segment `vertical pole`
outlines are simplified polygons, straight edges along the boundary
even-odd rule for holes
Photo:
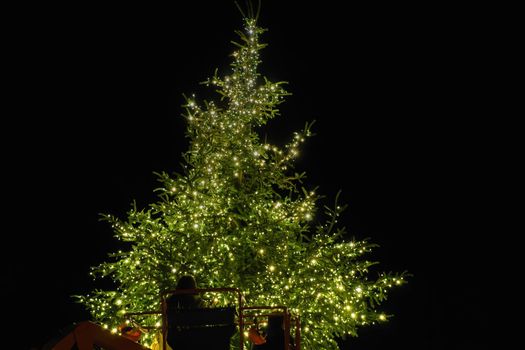
[[[285,323],[284,328],[285,332],[284,337],[284,349],[288,350],[289,349],[290,339],[290,314],[289,314],[287,309],[285,307],[284,314],[284,321]]]
[[[297,316],[296,319],[296,323],[295,342],[295,350],[300,350],[301,348],[301,329],[300,316]]]
[[[238,349],[243,350],[244,348],[244,325],[243,314],[242,295],[239,289],[238,291],[239,309],[238,315],[239,313],[239,321],[240,341],[240,348]]]
[[[165,297],[162,293],[161,295],[161,299],[162,325],[162,350],[167,350],[167,308],[166,304]]]

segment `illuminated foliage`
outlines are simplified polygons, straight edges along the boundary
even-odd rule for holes
[[[195,275],[200,287],[239,287],[250,305],[285,305],[301,316],[303,323],[303,349],[337,349],[336,338],[347,334],[356,335],[359,327],[387,320],[387,315],[376,309],[390,288],[404,283],[403,274],[382,274],[370,280],[368,268],[375,263],[364,259],[374,246],[366,241],[347,240],[344,228],[338,228],[337,221],[344,208],[335,203],[333,210],[327,208],[323,220],[317,210],[318,194],[302,186],[304,175],[293,172],[295,160],[302,142],[311,135],[309,125],[292,136],[288,144],[283,147],[263,142],[257,132],[260,127],[279,114],[277,107],[287,94],[281,83],[273,83],[258,75],[259,51],[265,46],[258,41],[263,31],[252,19],[245,19],[245,31],[238,33],[242,41],[234,51],[231,75],[221,77],[216,75],[204,83],[215,88],[221,96],[220,101],[199,103],[194,96],[186,99],[185,112],[189,149],[184,155],[184,170],[179,174],[158,174],[162,184],[157,202],[142,210],[133,207],[125,221],[110,215],[104,217],[111,223],[116,236],[129,248],[111,255],[112,259],[93,269],[93,275],[110,277],[118,287],[111,291],[98,290],[79,298],[97,321],[113,330],[123,320],[119,317],[125,312],[158,309],[159,291],[174,288],[178,277],[187,273]],[[159,320],[154,318],[148,321],[154,324]]]

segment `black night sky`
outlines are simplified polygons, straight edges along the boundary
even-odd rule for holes
[[[269,138],[282,145],[294,131],[315,119],[314,136],[304,147],[296,168],[307,173],[306,185],[318,188],[331,204],[338,190],[342,190],[341,201],[349,206],[343,221],[351,236],[370,239],[381,246],[372,255],[382,271],[407,271],[413,274],[408,285],[394,290],[382,307],[394,316],[388,324],[362,330],[361,337],[347,341],[344,349],[424,349],[483,348],[488,319],[484,311],[484,288],[480,282],[488,268],[482,231],[487,229],[478,217],[485,194],[478,192],[486,179],[478,174],[489,148],[484,142],[483,117],[492,108],[481,93],[486,77],[478,73],[484,64],[480,42],[484,37],[484,29],[476,24],[471,11],[434,6],[369,4],[344,6],[334,1],[265,1],[258,23],[269,30],[261,39],[270,45],[262,51],[262,72],[273,81],[289,81],[287,88],[292,94],[281,107],[282,115],[265,127]],[[31,328],[29,333],[17,327],[13,348],[26,349],[44,342],[60,328],[89,316],[71,297],[96,287],[88,276],[89,267],[97,265],[119,247],[107,223],[99,222],[99,212],[124,216],[134,199],[140,208],[156,200],[153,190],[158,185],[154,172],[178,170],[182,152],[186,150],[182,113],[183,93],[211,99],[217,96],[197,83],[212,75],[215,68],[227,73],[236,30],[241,27],[241,16],[232,1],[197,1],[168,8],[138,5],[111,6],[91,5],[27,7],[12,14],[19,20],[12,30],[13,83],[9,95],[17,107],[3,123],[6,187],[9,211],[4,212],[3,251],[7,261],[1,288],[13,319],[6,319],[9,325],[22,324]]]

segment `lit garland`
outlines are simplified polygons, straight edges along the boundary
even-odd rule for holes
[[[195,96],[186,99],[187,136],[190,140],[189,150],[184,154],[185,170],[183,174],[159,174],[162,182],[158,201],[145,210],[131,209],[126,221],[107,215],[117,238],[132,245],[130,249],[112,254],[112,260],[93,269],[92,276],[110,276],[118,286],[114,291],[95,291],[90,295],[78,297],[95,319],[109,329],[115,330],[125,312],[159,309],[159,291],[173,288],[179,276],[186,273],[194,274],[201,287],[236,287],[241,289],[249,305],[286,305],[303,319],[303,349],[337,349],[336,338],[347,334],[356,335],[359,327],[385,321],[389,317],[375,308],[384,300],[389,289],[405,282],[403,274],[381,274],[377,279],[368,280],[368,268],[375,263],[363,259],[374,246],[366,241],[344,241],[345,228],[337,228],[337,221],[344,208],[337,205],[328,212],[327,224],[315,225],[317,194],[301,187],[303,175],[290,173],[300,145],[310,136],[310,124],[295,134],[289,144],[282,148],[261,141],[255,130],[280,113],[277,108],[287,94],[280,83],[274,83],[260,77],[257,71],[259,51],[265,46],[258,41],[263,30],[251,19],[246,19],[245,32],[238,32],[243,42],[233,54],[232,74],[224,77],[215,76],[207,81],[206,85],[215,86],[227,103],[197,103]],[[159,319],[154,317],[144,320],[150,325],[158,325]],[[215,297],[218,304],[227,304],[228,300]],[[152,340],[147,337],[144,342],[147,346]]]

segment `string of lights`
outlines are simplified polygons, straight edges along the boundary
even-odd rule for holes
[[[162,185],[157,191],[159,200],[145,209],[133,207],[125,220],[109,215],[104,216],[114,229],[115,236],[126,248],[109,255],[111,260],[91,269],[94,278],[108,277],[115,282],[115,290],[97,290],[77,298],[91,313],[94,320],[116,332],[124,313],[158,309],[160,292],[174,287],[180,275],[189,273],[195,276],[201,287],[234,287],[242,289],[248,305],[285,305],[303,320],[303,349],[337,349],[336,337],[357,334],[360,327],[387,321],[390,316],[380,310],[379,305],[386,299],[389,289],[406,283],[405,273],[382,273],[372,279],[369,268],[376,263],[366,259],[375,245],[367,241],[348,240],[345,229],[337,224],[346,206],[337,204],[321,213],[318,207],[320,195],[304,186],[304,174],[295,172],[294,163],[300,153],[300,146],[312,135],[311,124],[293,134],[288,144],[281,147],[262,140],[256,131],[269,120],[280,115],[278,107],[288,94],[282,82],[272,82],[258,74],[259,52],[265,45],[259,41],[264,29],[258,27],[254,19],[246,18],[244,31],[238,31],[240,41],[232,55],[231,74],[224,76],[215,75],[203,83],[219,92],[220,98],[216,101],[200,101],[195,95],[187,96],[184,116],[187,122],[186,136],[190,139],[188,151],[183,154],[184,172],[172,174],[158,174]],[[144,322],[158,327],[160,318],[152,316]],[[215,297],[217,305],[231,303],[227,297]],[[153,339],[147,335],[142,341],[147,347]]]

